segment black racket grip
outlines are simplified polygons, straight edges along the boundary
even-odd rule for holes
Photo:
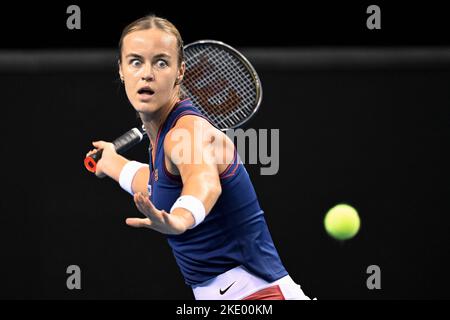
[[[121,154],[125,152],[137,144],[142,141],[146,133],[143,127],[139,128],[134,128],[130,130],[116,139],[112,142],[114,146],[117,153]],[[102,153],[103,150],[100,150],[95,153],[89,156],[84,159],[84,164],[87,170],[94,173],[96,172],[96,166],[97,162],[101,159]]]

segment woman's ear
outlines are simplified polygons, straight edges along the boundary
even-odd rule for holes
[[[180,84],[182,82],[185,72],[186,66],[184,61],[183,61],[178,71],[178,75],[177,77],[176,84]]]
[[[118,66],[119,76],[122,83],[124,83],[124,77],[122,71],[121,61],[119,59],[118,62]]]

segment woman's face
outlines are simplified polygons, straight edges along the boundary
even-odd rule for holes
[[[120,75],[124,81],[126,93],[135,110],[141,113],[152,113],[158,110],[174,101],[178,100],[178,90],[176,84],[178,77],[180,81],[185,69],[184,62],[180,69],[178,66],[178,55],[177,40],[175,36],[158,29],[154,28],[145,30],[135,31],[125,36],[123,40],[121,59],[121,63],[119,69]]]

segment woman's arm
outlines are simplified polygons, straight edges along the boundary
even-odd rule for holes
[[[171,165],[181,176],[183,184],[182,196],[188,195],[196,198],[204,208],[206,215],[210,212],[222,192],[220,181],[218,165],[215,155],[222,147],[222,143],[215,143],[222,133],[213,127],[205,120],[196,116],[184,116],[177,123],[166,135],[164,141],[164,152]],[[165,234],[181,234],[199,222],[195,220],[192,212],[182,207],[175,208],[170,214],[154,207],[146,194],[136,193],[134,197],[136,205],[140,212],[144,214],[147,218],[128,218],[125,223],[134,227],[147,227]]]
[[[108,176],[117,182],[119,182],[120,173],[125,165],[131,161],[116,153],[115,149],[113,144],[108,142],[102,141],[97,141],[92,144],[98,149],[96,150],[92,150],[85,156],[88,156],[94,153],[98,150],[103,149],[102,157],[98,162],[96,168],[96,176],[101,178]],[[147,192],[147,186],[149,178],[149,169],[148,164],[139,169],[136,173],[133,179],[132,184],[132,189],[133,193],[141,192],[143,193]]]
[[[210,123],[201,117],[188,115],[179,119],[175,127],[170,130],[166,136],[164,143],[165,156],[169,158],[173,168],[181,175],[183,186],[181,195],[190,195],[200,200],[204,207],[206,215],[210,212],[222,192],[219,175],[219,167],[217,161],[216,154],[221,154],[218,148],[222,148],[223,144],[217,142],[223,133],[214,128]],[[194,223],[192,215],[188,210],[181,208],[177,208],[171,214],[184,216],[187,222],[187,228],[191,227]]]

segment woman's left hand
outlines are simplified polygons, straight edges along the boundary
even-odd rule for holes
[[[147,195],[142,194],[141,192],[134,193],[134,199],[136,206],[140,212],[144,214],[147,218],[127,218],[126,221],[127,225],[138,228],[144,227],[153,229],[164,234],[169,234],[174,235],[184,233],[187,229],[187,224],[185,219],[181,216],[169,214],[163,210],[158,210],[149,199]]]

